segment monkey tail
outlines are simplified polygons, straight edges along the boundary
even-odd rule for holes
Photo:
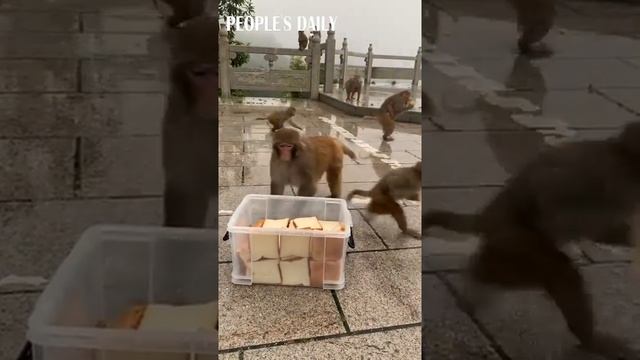
[[[435,211],[429,211],[422,215],[422,226],[424,230],[437,226],[447,229],[463,233],[478,233],[479,231],[477,217],[475,214],[463,214],[447,211],[433,210]]]
[[[371,195],[371,191],[357,189],[350,192],[347,197],[346,200],[349,201],[356,195],[364,197],[370,197]]]
[[[349,148],[346,145],[342,144],[343,152],[351,158],[351,159],[356,160],[357,158],[355,153]]]

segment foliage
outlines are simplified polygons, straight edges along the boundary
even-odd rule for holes
[[[300,56],[292,56],[291,59],[289,67],[292,70],[307,70],[307,65],[304,59],[304,57]]]
[[[252,0],[219,0],[218,7],[218,13],[220,18],[224,18],[227,16],[254,16],[255,10]],[[231,61],[232,67],[239,67],[248,62],[250,58],[250,55],[246,53],[237,53],[236,57]],[[236,40],[235,39],[235,31],[228,29],[229,43],[232,45],[248,45]]]

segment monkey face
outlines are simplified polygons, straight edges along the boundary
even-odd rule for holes
[[[207,63],[193,63],[187,65],[185,71],[187,76],[192,84],[193,84],[197,87],[206,86],[211,86],[216,87],[217,79],[217,67],[215,64]]]
[[[301,141],[301,135],[295,130],[287,128],[283,128],[274,132],[273,141],[273,150],[279,159],[283,161],[290,161],[296,158],[298,151],[303,148]]]
[[[292,106],[291,106],[287,109],[287,113],[291,116],[295,115],[296,113],[296,108]]]

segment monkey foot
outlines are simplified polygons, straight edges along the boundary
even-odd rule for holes
[[[404,234],[411,237],[418,239],[421,239],[421,233],[415,230],[409,229],[407,230],[406,230],[402,233]]]
[[[394,141],[394,138],[390,136],[384,137],[383,135],[383,140],[386,141]]]

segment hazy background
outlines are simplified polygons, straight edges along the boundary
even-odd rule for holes
[[[326,0],[322,1],[296,0],[252,0],[255,7],[255,16],[291,16],[292,30],[279,32],[236,32],[236,39],[256,46],[298,48],[296,24],[297,16],[330,16],[337,17],[335,30],[336,48],[341,48],[343,39],[347,37],[349,50],[364,53],[372,42],[374,53],[411,56],[415,56],[421,43],[421,3],[417,0],[378,1],[366,0]],[[413,63],[408,61],[382,60],[374,60],[374,66],[413,67]],[[268,64],[260,54],[252,54],[250,62],[242,67],[259,68],[267,68]],[[288,68],[290,56],[280,56],[275,68]],[[349,65],[364,66],[363,58],[349,57]],[[326,41],[327,33],[322,31],[322,42]],[[393,9],[389,6],[402,4],[401,8]],[[336,56],[336,64],[340,60]]]

